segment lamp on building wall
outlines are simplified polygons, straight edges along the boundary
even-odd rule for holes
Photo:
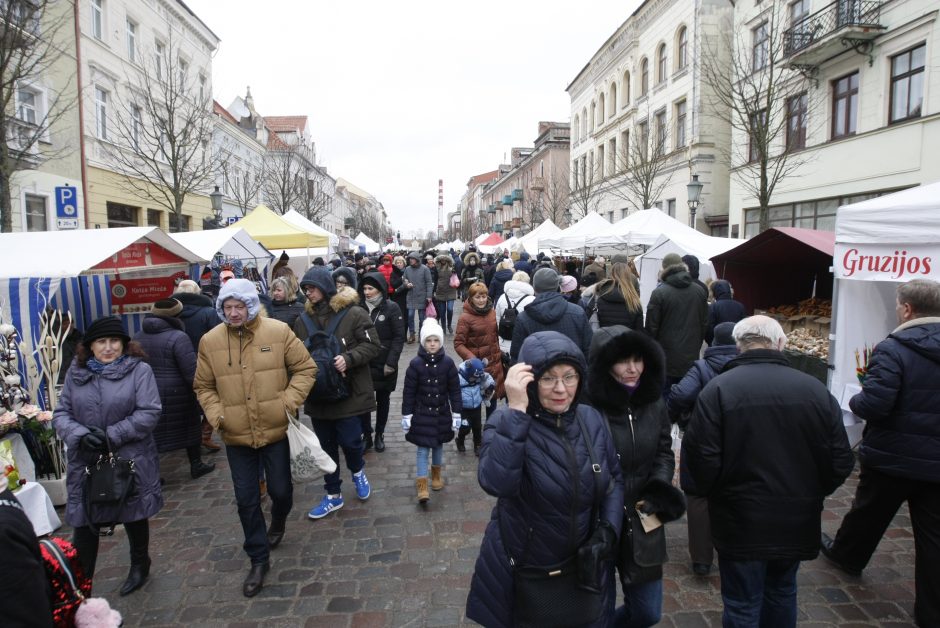
[[[204,219],[203,224],[203,229],[217,229],[223,227],[222,218],[223,202],[224,196],[221,192],[218,185],[216,185],[213,192],[209,194],[211,206],[214,216],[210,219]]]
[[[701,192],[704,184],[699,181],[697,174],[693,174],[692,179],[687,185],[687,189],[688,205],[690,213],[690,226],[694,229],[696,224],[695,217],[699,205]]]

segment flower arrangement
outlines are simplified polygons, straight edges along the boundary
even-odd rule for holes
[[[857,348],[855,351],[856,371],[856,375],[859,381],[860,385],[864,386],[865,381],[867,374],[873,348],[867,344],[865,344],[861,353]]]

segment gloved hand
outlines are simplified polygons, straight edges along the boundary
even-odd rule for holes
[[[615,529],[606,521],[601,521],[588,541],[578,549],[578,571],[580,587],[594,591],[600,591],[601,581],[605,561],[612,557],[617,539]]]
[[[387,365],[386,364],[383,368],[383,375],[388,376],[394,373],[395,373],[396,369],[394,367]]]
[[[453,431],[458,431],[461,426],[461,415],[458,413],[452,413],[452,427]]]
[[[100,428],[94,427],[89,427],[89,432],[81,438],[79,445],[82,450],[86,453],[93,454],[101,454],[107,452],[106,435]]]
[[[402,427],[403,431],[407,433],[410,429],[411,425],[411,421],[412,415],[407,415],[402,417]]]

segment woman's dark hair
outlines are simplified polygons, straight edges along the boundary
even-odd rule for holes
[[[132,340],[126,343],[122,343],[123,347],[122,354],[145,359],[147,356],[141,344]],[[89,359],[93,357],[92,351],[84,343],[80,343],[76,346],[75,355],[78,365],[85,368]],[[69,366],[65,365],[66,369]]]

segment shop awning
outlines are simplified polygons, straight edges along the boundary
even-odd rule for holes
[[[228,229],[243,229],[253,238],[270,250],[300,248],[329,247],[329,237],[321,234],[312,233],[303,228],[293,224],[263,205],[258,206]]]

